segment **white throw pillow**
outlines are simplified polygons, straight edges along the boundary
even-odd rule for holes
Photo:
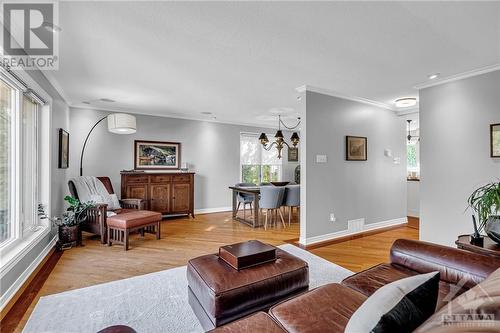
[[[350,319],[344,333],[392,332],[396,332],[400,333],[411,332],[419,326],[431,316],[435,311],[439,290],[439,272],[426,273],[398,280],[384,286],[373,293],[356,311]]]

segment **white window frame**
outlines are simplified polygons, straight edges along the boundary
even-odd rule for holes
[[[240,132],[239,139],[240,146],[239,159],[239,178],[240,182],[243,182],[243,174],[242,169],[243,165],[241,162],[241,138],[243,135],[259,137],[260,133],[246,132]],[[284,161],[282,156],[281,161],[281,165],[279,165],[279,174],[278,181],[281,181],[283,178],[283,169],[285,165]],[[262,166],[265,165],[269,165],[267,164],[263,164],[261,159],[260,167],[260,179],[262,182],[262,172],[263,170]],[[265,133],[269,137],[274,138],[274,134]],[[265,149],[262,147],[260,147],[260,149]],[[276,164],[271,164],[274,165]]]
[[[50,215],[51,209],[51,202],[50,198],[51,188],[51,135],[52,99],[25,71],[16,71],[16,75],[23,81],[20,81],[0,66],[0,78],[15,90],[15,107],[16,107],[14,132],[14,155],[11,175],[14,180],[11,185],[11,193],[15,193],[11,204],[14,224],[14,228],[11,229],[11,238],[0,246],[0,279],[26,255],[38,242],[49,234],[51,229],[50,221],[38,219],[39,228],[35,231],[25,232],[20,214],[21,210],[21,178],[19,167],[21,160],[21,118],[24,92],[27,93],[27,86],[45,100],[45,105],[39,105],[37,109],[38,147],[36,159],[38,174],[36,179],[38,190],[37,203],[42,203]]]

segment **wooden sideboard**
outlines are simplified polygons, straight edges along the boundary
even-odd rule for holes
[[[176,214],[184,214],[191,215],[194,219],[194,173],[175,173],[171,172],[159,173],[150,173],[142,172],[128,173],[121,173],[121,194],[122,198],[136,198],[145,200],[145,205],[144,209],[161,212],[163,215]]]

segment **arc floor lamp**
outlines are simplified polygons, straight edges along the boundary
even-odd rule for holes
[[[89,138],[91,134],[95,127],[105,119],[107,119],[108,125],[108,131],[112,133],[119,134],[132,134],[136,132],[136,120],[135,116],[123,113],[113,113],[98,120],[92,127],[88,133],[84,142],[81,153],[80,164],[80,176],[83,176],[83,162],[84,152]]]

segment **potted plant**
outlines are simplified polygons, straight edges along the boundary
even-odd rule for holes
[[[475,231],[476,237],[483,229],[491,239],[500,244],[500,182],[494,182],[485,185],[475,190],[468,199],[468,204],[477,216],[478,224]]]
[[[77,199],[68,195],[64,199],[69,205],[68,209],[63,213],[62,217],[49,217],[45,212],[43,205],[39,204],[38,207],[38,214],[41,219],[47,219],[53,222],[54,225],[58,226],[58,237],[59,235],[58,246],[59,249],[65,249],[81,245],[81,234],[79,229],[79,225],[87,220],[87,215],[86,213],[88,209],[94,207],[93,203],[82,203]]]

